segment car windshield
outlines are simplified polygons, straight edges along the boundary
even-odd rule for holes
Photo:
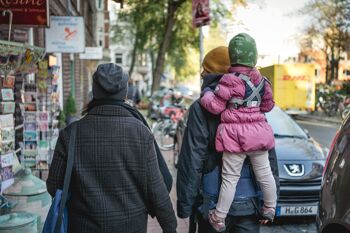
[[[275,137],[279,137],[284,138],[282,137],[301,138],[307,138],[306,134],[298,124],[288,115],[279,108],[275,107],[272,111],[266,114],[267,119],[269,123],[272,127],[275,135]]]

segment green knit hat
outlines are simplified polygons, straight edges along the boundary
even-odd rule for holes
[[[245,33],[241,33],[232,38],[229,44],[229,53],[231,64],[231,65],[235,65],[238,64],[253,67],[257,64],[258,55],[255,40],[249,35]]]

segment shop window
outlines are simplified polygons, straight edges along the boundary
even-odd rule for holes
[[[344,69],[343,72],[344,75],[346,76],[350,76],[350,70]]]

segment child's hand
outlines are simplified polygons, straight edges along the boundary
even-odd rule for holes
[[[205,87],[201,93],[201,97],[204,96],[205,93],[209,91],[213,92],[211,91],[213,91],[210,87],[206,87],[206,89]]]

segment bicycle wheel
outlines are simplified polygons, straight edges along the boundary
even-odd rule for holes
[[[155,124],[152,129],[154,137],[158,143],[160,149],[163,150],[170,150],[172,149],[174,144],[174,140],[171,134],[171,131],[173,127],[172,124],[171,120],[165,119],[167,120],[163,120],[156,123]]]

